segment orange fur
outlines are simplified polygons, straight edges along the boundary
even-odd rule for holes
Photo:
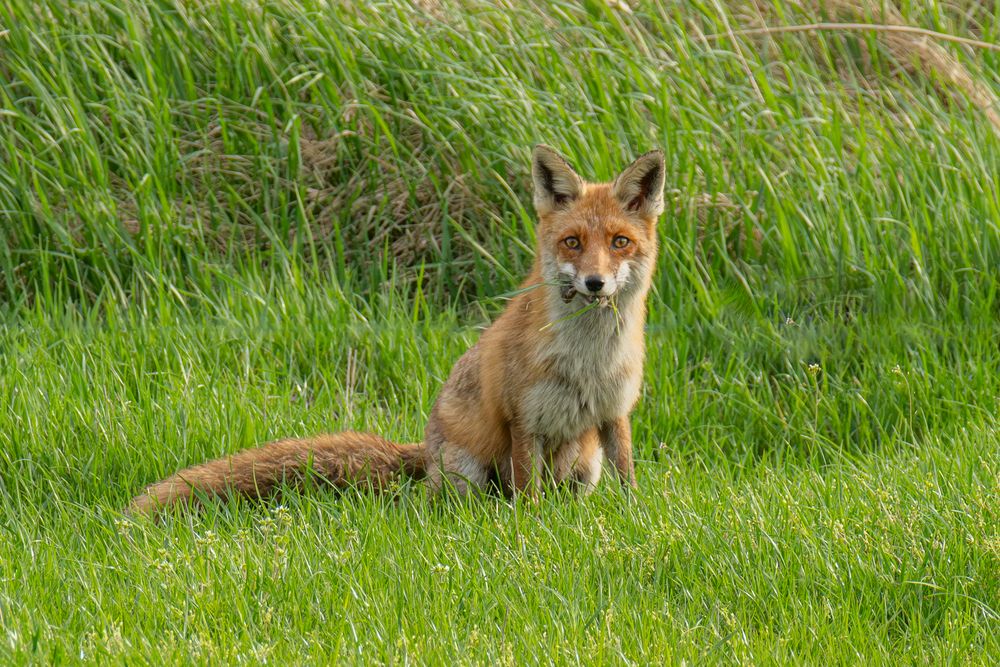
[[[300,484],[310,468],[317,478],[339,487],[359,483],[383,490],[402,474],[427,478],[435,490],[449,484],[462,491],[496,481],[505,493],[536,493],[544,480],[576,482],[585,493],[594,487],[600,475],[602,452],[625,485],[635,485],[629,415],[640,393],[644,348],[645,302],[657,256],[656,221],[663,209],[663,153],[655,152],[639,157],[612,183],[586,184],[553,148],[537,146],[533,154],[534,200],[539,217],[538,250],[532,271],[500,317],[456,363],[433,408],[422,444],[400,445],[370,434],[348,432],[299,440],[284,440],[192,467],[152,485],[132,501],[132,512],[150,514],[178,502],[199,502],[202,497],[235,494],[256,498],[270,494],[282,483]]]
[[[304,482],[308,474],[317,482],[339,487],[366,482],[377,489],[386,489],[401,472],[421,478],[425,471],[423,444],[400,445],[368,433],[343,432],[338,434],[277,441],[227,457],[190,467],[148,487],[131,502],[130,510],[137,514],[150,514],[175,503],[199,503],[205,497],[236,495],[252,498],[267,497],[282,484],[297,486]]]

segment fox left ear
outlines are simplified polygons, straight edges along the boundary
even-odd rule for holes
[[[663,151],[654,150],[639,157],[622,172],[613,183],[613,195],[620,201],[624,209],[645,218],[657,218],[664,210],[663,190],[665,179],[665,164]]]

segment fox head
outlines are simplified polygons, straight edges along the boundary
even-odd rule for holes
[[[647,289],[655,264],[657,245],[656,222],[664,207],[663,192],[665,174],[664,155],[659,149],[640,156],[611,183],[587,183],[580,178],[565,158],[549,146],[537,145],[533,152],[534,203],[539,219],[538,236],[541,271],[545,283],[558,286],[563,301],[604,302]]]

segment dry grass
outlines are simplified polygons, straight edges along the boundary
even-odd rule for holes
[[[959,60],[928,35],[894,31],[878,33],[891,54],[900,62],[905,64],[910,70],[934,81],[945,94],[954,95],[956,90],[966,97],[989,121],[1000,136],[1000,104],[995,94],[969,71]],[[897,8],[889,2],[875,2],[871,0],[830,0],[824,4],[836,13],[895,26],[906,26],[905,21]]]
[[[752,28],[745,30],[731,30],[721,34],[706,36],[711,39],[744,35],[765,34],[769,35],[790,32],[875,30],[890,55],[910,73],[926,78],[935,84],[942,95],[967,100],[987,118],[996,133],[1000,136],[1000,101],[991,89],[963,65],[961,61],[941,45],[941,41],[956,42],[972,48],[1000,49],[1000,46],[970,38],[949,35],[909,25],[897,7],[890,2],[867,0],[807,0],[800,5],[804,14],[814,22],[802,25],[778,26],[771,24],[776,19],[770,6],[760,2],[754,4],[755,12],[742,12],[742,16]],[[848,19],[865,23],[828,23],[823,20],[827,17]],[[867,53],[867,47],[862,43],[862,48]]]

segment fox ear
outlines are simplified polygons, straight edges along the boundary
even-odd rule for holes
[[[633,212],[642,217],[656,219],[664,210],[663,192],[665,177],[664,153],[659,150],[654,150],[639,157],[618,176],[613,185],[613,193],[627,211]]]
[[[582,181],[564,157],[551,147],[540,144],[534,147],[532,158],[532,173],[534,185],[534,203],[537,213],[541,215],[560,209],[579,197],[582,189]]]

